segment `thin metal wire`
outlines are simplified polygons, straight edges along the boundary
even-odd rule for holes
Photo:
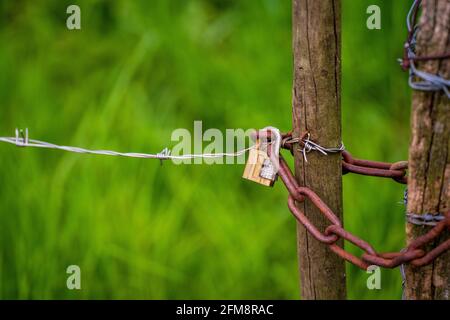
[[[438,91],[442,90],[450,100],[450,80],[438,75],[433,74],[418,70],[414,62],[416,57],[415,51],[416,43],[416,37],[418,29],[418,25],[414,25],[416,14],[421,1],[419,0],[415,0],[412,5],[407,15],[406,22],[408,31],[411,35],[411,38],[404,44],[407,51],[407,57],[409,61],[409,77],[408,81],[409,85],[412,89],[423,91]]]
[[[328,153],[338,153],[343,151],[346,149],[342,141],[340,146],[336,148],[336,147],[327,148],[320,145],[316,143],[310,139],[310,133],[307,133],[306,138],[303,139],[304,145],[302,151],[305,162],[307,162],[308,161],[306,155],[308,153],[314,150],[319,152],[323,154],[324,155],[328,155]]]
[[[419,225],[435,226],[441,221],[445,219],[445,218],[441,213],[433,214],[428,213],[424,214],[421,214],[407,213],[406,216],[408,222],[412,224]]]
[[[399,267],[400,272],[402,280],[401,286],[402,290],[402,295],[401,299],[404,300],[406,300],[405,288],[406,284],[406,278],[405,265],[403,264],[402,263]],[[399,252],[405,252],[406,250],[406,248],[404,248]]]
[[[239,156],[256,147],[254,145],[249,147],[232,153],[207,153],[199,154],[171,155],[171,151],[167,148],[165,148],[160,152],[156,154],[139,153],[131,152],[120,152],[108,150],[92,150],[78,147],[57,145],[55,144],[33,139],[29,139],[28,129],[22,130],[16,129],[15,133],[15,137],[0,137],[0,141],[3,142],[13,144],[19,147],[31,147],[53,149],[63,150],[64,151],[77,153],[88,154],[129,157],[138,158],[144,158],[164,160],[170,160],[174,159],[181,160],[185,159],[202,158],[238,157]]]
[[[342,141],[340,147],[329,147],[331,148],[324,147],[315,142],[311,140],[311,136],[309,132],[302,138],[291,138],[284,142],[287,143],[295,143],[302,142],[303,146],[304,147],[299,150],[302,152],[305,162],[308,162],[307,157],[307,153],[311,152],[312,151],[317,151],[323,154],[324,155],[328,155],[328,153],[338,153],[344,151],[345,151],[345,147]]]
[[[441,221],[445,219],[445,216],[441,213],[430,213],[418,214],[406,212],[406,220],[410,223],[415,225],[424,226],[435,226]],[[404,192],[403,200],[403,204],[407,207],[408,199],[408,189],[406,188]]]

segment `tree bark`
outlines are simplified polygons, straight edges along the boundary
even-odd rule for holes
[[[341,142],[340,83],[341,72],[340,47],[340,0],[293,0],[293,41],[294,63],[293,100],[293,137],[299,137],[307,130],[311,135],[311,139],[325,147],[339,146]],[[331,252],[328,247],[314,239],[301,225],[297,225],[298,251],[301,294],[302,299],[346,299],[345,262]],[[309,152],[306,163],[301,152],[295,147],[294,156],[296,177],[300,185],[309,187],[317,193],[342,221],[342,171],[340,154],[331,154],[325,156],[316,152]],[[324,230],[330,224],[312,204],[307,201],[297,205],[319,230]]]
[[[449,210],[450,200],[450,155],[449,151],[450,123],[450,102],[443,92],[426,92],[414,91],[412,101],[411,129],[412,133],[409,152],[408,202],[407,211],[418,214],[444,212]],[[418,56],[440,54],[450,51],[450,0],[428,0],[423,2],[423,9],[419,24],[420,29],[417,38],[417,51]],[[450,299],[450,252],[446,252],[431,264],[420,268],[406,265],[405,299]],[[450,76],[450,60],[435,60],[419,63],[417,68],[434,74],[438,73],[447,78]],[[406,229],[408,243],[428,231],[430,227],[407,224]],[[448,230],[437,241],[426,248],[428,250],[450,236]]]

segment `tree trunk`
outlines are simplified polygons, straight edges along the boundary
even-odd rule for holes
[[[449,151],[450,123],[450,101],[442,91],[434,92],[423,92],[415,91],[413,95],[411,125],[412,135],[409,152],[408,204],[407,208],[408,212],[418,214],[444,212],[449,210],[450,198],[450,155]],[[450,50],[450,0],[428,0],[423,2],[423,9],[419,24],[420,28],[417,39],[417,52],[418,56],[441,54]],[[429,265],[418,268],[406,265],[405,299],[450,299],[450,252],[446,252]],[[435,74],[439,73],[448,79],[450,75],[450,60],[433,60],[417,64],[419,69]],[[430,227],[407,224],[406,229],[408,243],[428,231]],[[449,231],[443,233],[438,241],[426,248],[428,250],[438,244],[444,239],[448,239]]]
[[[299,137],[307,130],[311,135],[311,139],[325,147],[335,147],[341,144],[340,83],[341,70],[340,51],[340,0],[293,0],[293,39],[294,62],[293,103],[293,137]],[[297,226],[301,295],[302,299],[346,299],[345,264],[343,260],[331,252],[329,248],[312,237],[301,225]],[[342,174],[340,154],[331,154],[327,156],[314,152],[308,154],[306,164],[300,151],[297,147],[294,152],[296,177],[300,184],[312,188],[342,220]],[[313,205],[307,201],[298,205],[313,224],[323,231],[330,224]]]

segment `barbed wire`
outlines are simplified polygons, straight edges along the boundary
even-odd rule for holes
[[[406,214],[407,220],[408,222],[412,224],[419,225],[436,226],[439,222],[444,220],[446,218],[440,213],[433,214],[429,213],[421,214],[408,213]]]
[[[422,0],[414,0],[414,1],[407,15],[406,22],[408,33],[408,38],[404,45],[404,51],[405,51],[403,59],[400,59],[400,63],[405,70],[409,68],[409,75],[408,82],[410,87],[415,90],[426,91],[444,91],[445,95],[450,99],[450,80],[446,79],[442,76],[433,74],[419,70],[416,66],[415,61],[420,61],[440,59],[445,59],[450,57],[450,54],[446,53],[441,55],[425,56],[417,56],[415,52],[417,43],[416,38],[419,28],[417,22],[418,11],[421,5]]]
[[[416,225],[436,226],[438,223],[446,218],[444,216],[441,212],[431,213],[416,214],[414,213],[406,212],[406,220],[410,223]],[[406,188],[404,192],[403,201],[403,203],[406,209],[408,202],[408,189]]]
[[[172,155],[170,149],[164,148],[161,152],[154,154],[130,152],[121,152],[109,150],[93,150],[79,147],[59,145],[43,141],[33,139],[29,139],[28,129],[23,130],[15,129],[15,137],[0,137],[0,141],[3,142],[13,144],[19,147],[32,147],[39,148],[56,149],[76,153],[100,155],[139,158],[166,160],[174,160],[172,159],[180,160],[198,158],[209,158],[232,157],[237,157],[256,147],[254,145],[235,152],[227,153],[208,153],[196,154]]]
[[[345,151],[345,147],[342,141],[339,147],[324,147],[317,143],[311,140],[311,134],[307,131],[302,137],[298,138],[286,137],[283,142],[283,145],[287,146],[287,145],[296,143],[300,143],[303,147],[299,150],[302,152],[305,162],[308,162],[307,157],[307,153],[312,151],[316,151],[324,155],[328,155],[330,153],[339,153]]]

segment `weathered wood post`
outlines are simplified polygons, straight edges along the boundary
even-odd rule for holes
[[[408,205],[408,212],[417,214],[443,212],[448,211],[450,207],[450,151],[449,147],[450,139],[450,100],[442,91],[434,92],[424,92],[414,91],[412,105],[411,126],[412,134],[409,152]],[[420,29],[417,36],[417,51],[418,56],[437,55],[450,51],[450,0],[441,0],[423,1],[423,9],[419,24]],[[405,299],[450,299],[450,252],[446,252],[431,264],[420,268],[406,266]],[[450,60],[432,60],[418,64],[420,69],[433,74],[439,73],[444,77],[448,79],[450,75]],[[428,231],[430,227],[407,224],[407,243]],[[441,240],[449,237],[448,231],[441,236]],[[441,241],[436,241],[436,245]]]
[[[340,0],[293,0],[293,43],[294,59],[293,102],[293,137],[300,137],[303,132],[308,131],[311,135],[311,139],[325,147],[338,147],[341,142],[340,83],[341,72],[340,49]],[[331,252],[328,247],[314,239],[302,226],[297,225],[301,295],[302,299],[346,299],[345,265],[343,260]],[[342,218],[342,174],[340,154],[330,154],[326,156],[312,152],[308,154],[308,162],[305,163],[301,152],[296,148],[294,154],[296,177],[300,184],[311,188],[325,201],[338,217]],[[307,201],[297,205],[322,232],[329,224],[318,210]]]

